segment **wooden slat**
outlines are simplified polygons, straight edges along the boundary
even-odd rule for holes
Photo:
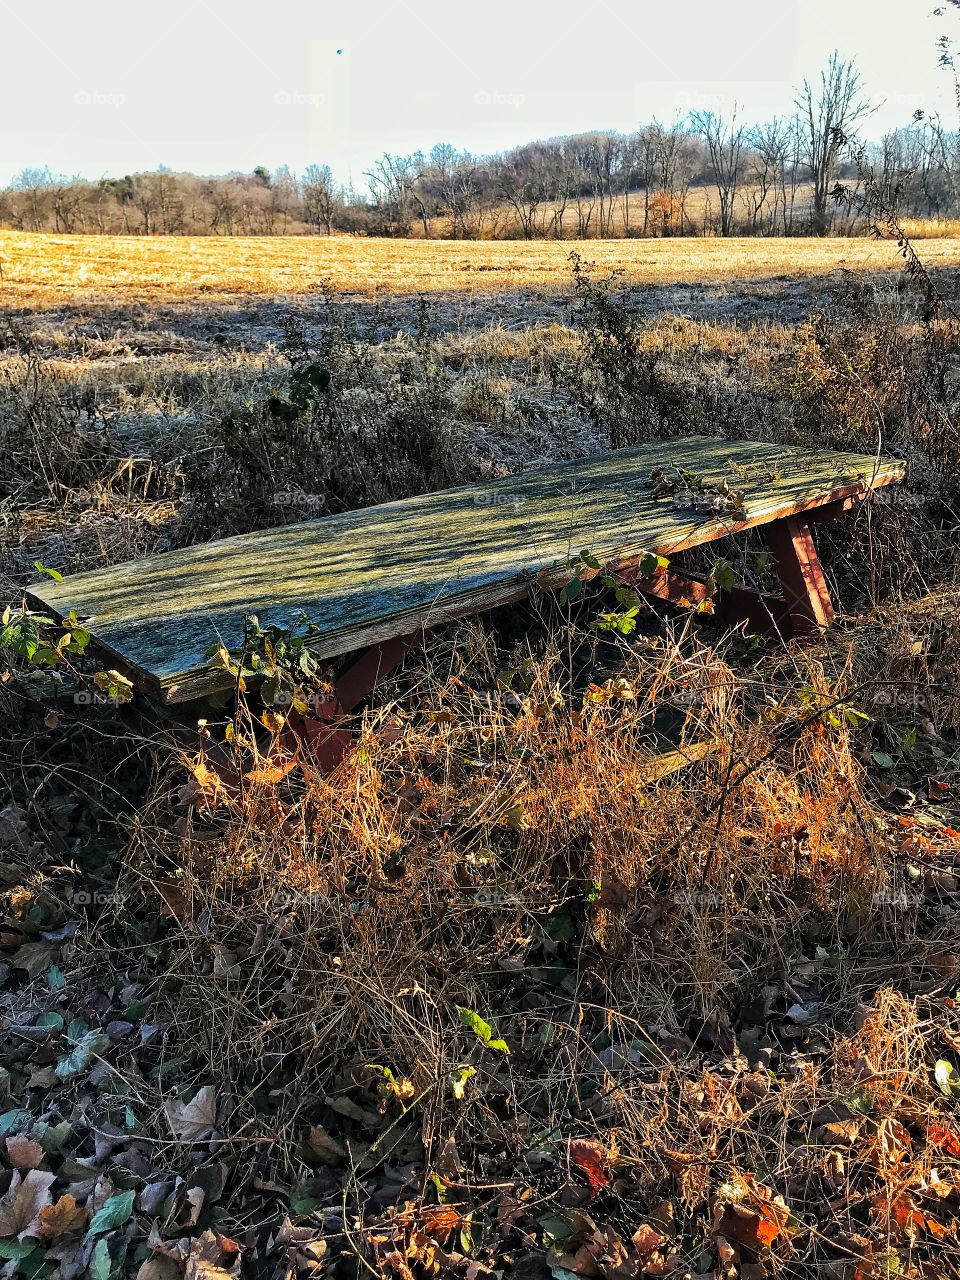
[[[656,444],[334,516],[222,540],[30,587],[28,595],[35,607],[64,616],[72,610],[87,623],[97,645],[154,697],[180,702],[222,687],[223,676],[206,665],[206,651],[218,641],[233,649],[242,642],[244,617],[255,613],[263,624],[291,628],[301,611],[320,626],[314,651],[323,658],[522,597],[531,573],[557,585],[570,575],[565,562],[583,548],[609,564],[626,563],[649,552],[668,555],[736,531],[866,492],[902,477],[901,464],[860,455],[785,449],[779,446],[696,437]],[[715,513],[654,496],[649,480],[652,469],[677,467],[744,493],[745,514]]]

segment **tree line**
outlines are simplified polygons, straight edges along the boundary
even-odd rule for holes
[[[857,197],[866,184],[898,215],[937,219],[960,216],[960,135],[919,112],[909,124],[858,150],[856,164],[845,141],[872,112],[855,65],[834,54],[818,78],[799,87],[793,115],[749,125],[736,110],[726,115],[702,109],[669,124],[655,120],[632,133],[604,130],[526,143],[496,155],[476,156],[445,143],[405,156],[384,153],[366,173],[363,193],[337,183],[329,165],[310,165],[299,175],[286,167],[208,178],[164,169],[97,181],[57,176],[46,170],[26,170],[0,193],[0,225],[12,229],[66,233],[260,235],[309,233],[452,238],[579,239],[621,236],[842,234],[863,229],[863,213]]]

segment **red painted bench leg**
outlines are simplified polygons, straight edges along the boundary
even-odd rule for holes
[[[814,633],[830,625],[834,615],[829,593],[807,522],[800,516],[789,516],[765,526],[767,541],[778,571],[793,630],[797,635]]]
[[[323,772],[331,772],[350,750],[355,742],[355,735],[344,724],[345,718],[372,692],[380,680],[399,665],[408,652],[419,646],[422,641],[421,631],[373,644],[335,680],[333,696],[304,713],[291,712],[286,723],[293,735],[308,746],[311,757]]]

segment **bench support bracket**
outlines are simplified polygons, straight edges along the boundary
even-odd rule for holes
[[[372,693],[379,681],[400,664],[406,655],[422,643],[422,630],[373,644],[335,679],[333,695],[305,713],[291,712],[287,719],[287,725],[292,734],[306,744],[313,759],[323,772],[331,772],[355,744],[355,735],[346,725],[347,717]]]

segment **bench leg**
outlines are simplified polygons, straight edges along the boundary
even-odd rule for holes
[[[790,615],[785,601],[781,598],[738,586],[728,589],[711,590],[704,581],[673,571],[662,571],[651,577],[643,577],[636,567],[618,571],[620,581],[630,583],[642,595],[674,605],[684,601],[697,606],[709,601],[713,604],[713,616],[718,622],[732,626],[746,623],[750,632],[763,635],[789,635],[791,627]]]
[[[373,644],[337,678],[334,685],[334,695],[302,714],[293,711],[288,717],[287,724],[295,738],[306,745],[313,760],[323,772],[331,772],[350,750],[356,740],[353,732],[343,724],[344,720],[374,689],[379,681],[399,665],[407,654],[422,643],[422,631],[417,632]]]
[[[752,633],[776,636],[786,639],[792,636],[813,635],[831,624],[834,616],[829,594],[807,522],[802,517],[790,516],[766,526],[766,537],[782,584],[783,596],[773,596],[743,587],[711,591],[704,582],[673,571],[661,571],[651,577],[642,577],[637,566],[627,567],[618,571],[619,580],[632,584],[641,594],[674,604],[684,601],[697,605],[709,600],[713,602],[715,620],[730,625],[746,624]]]
[[[800,516],[789,516],[772,523],[766,527],[767,542],[777,568],[793,632],[798,635],[811,635],[830,625],[835,617],[826,583],[807,522]]]

